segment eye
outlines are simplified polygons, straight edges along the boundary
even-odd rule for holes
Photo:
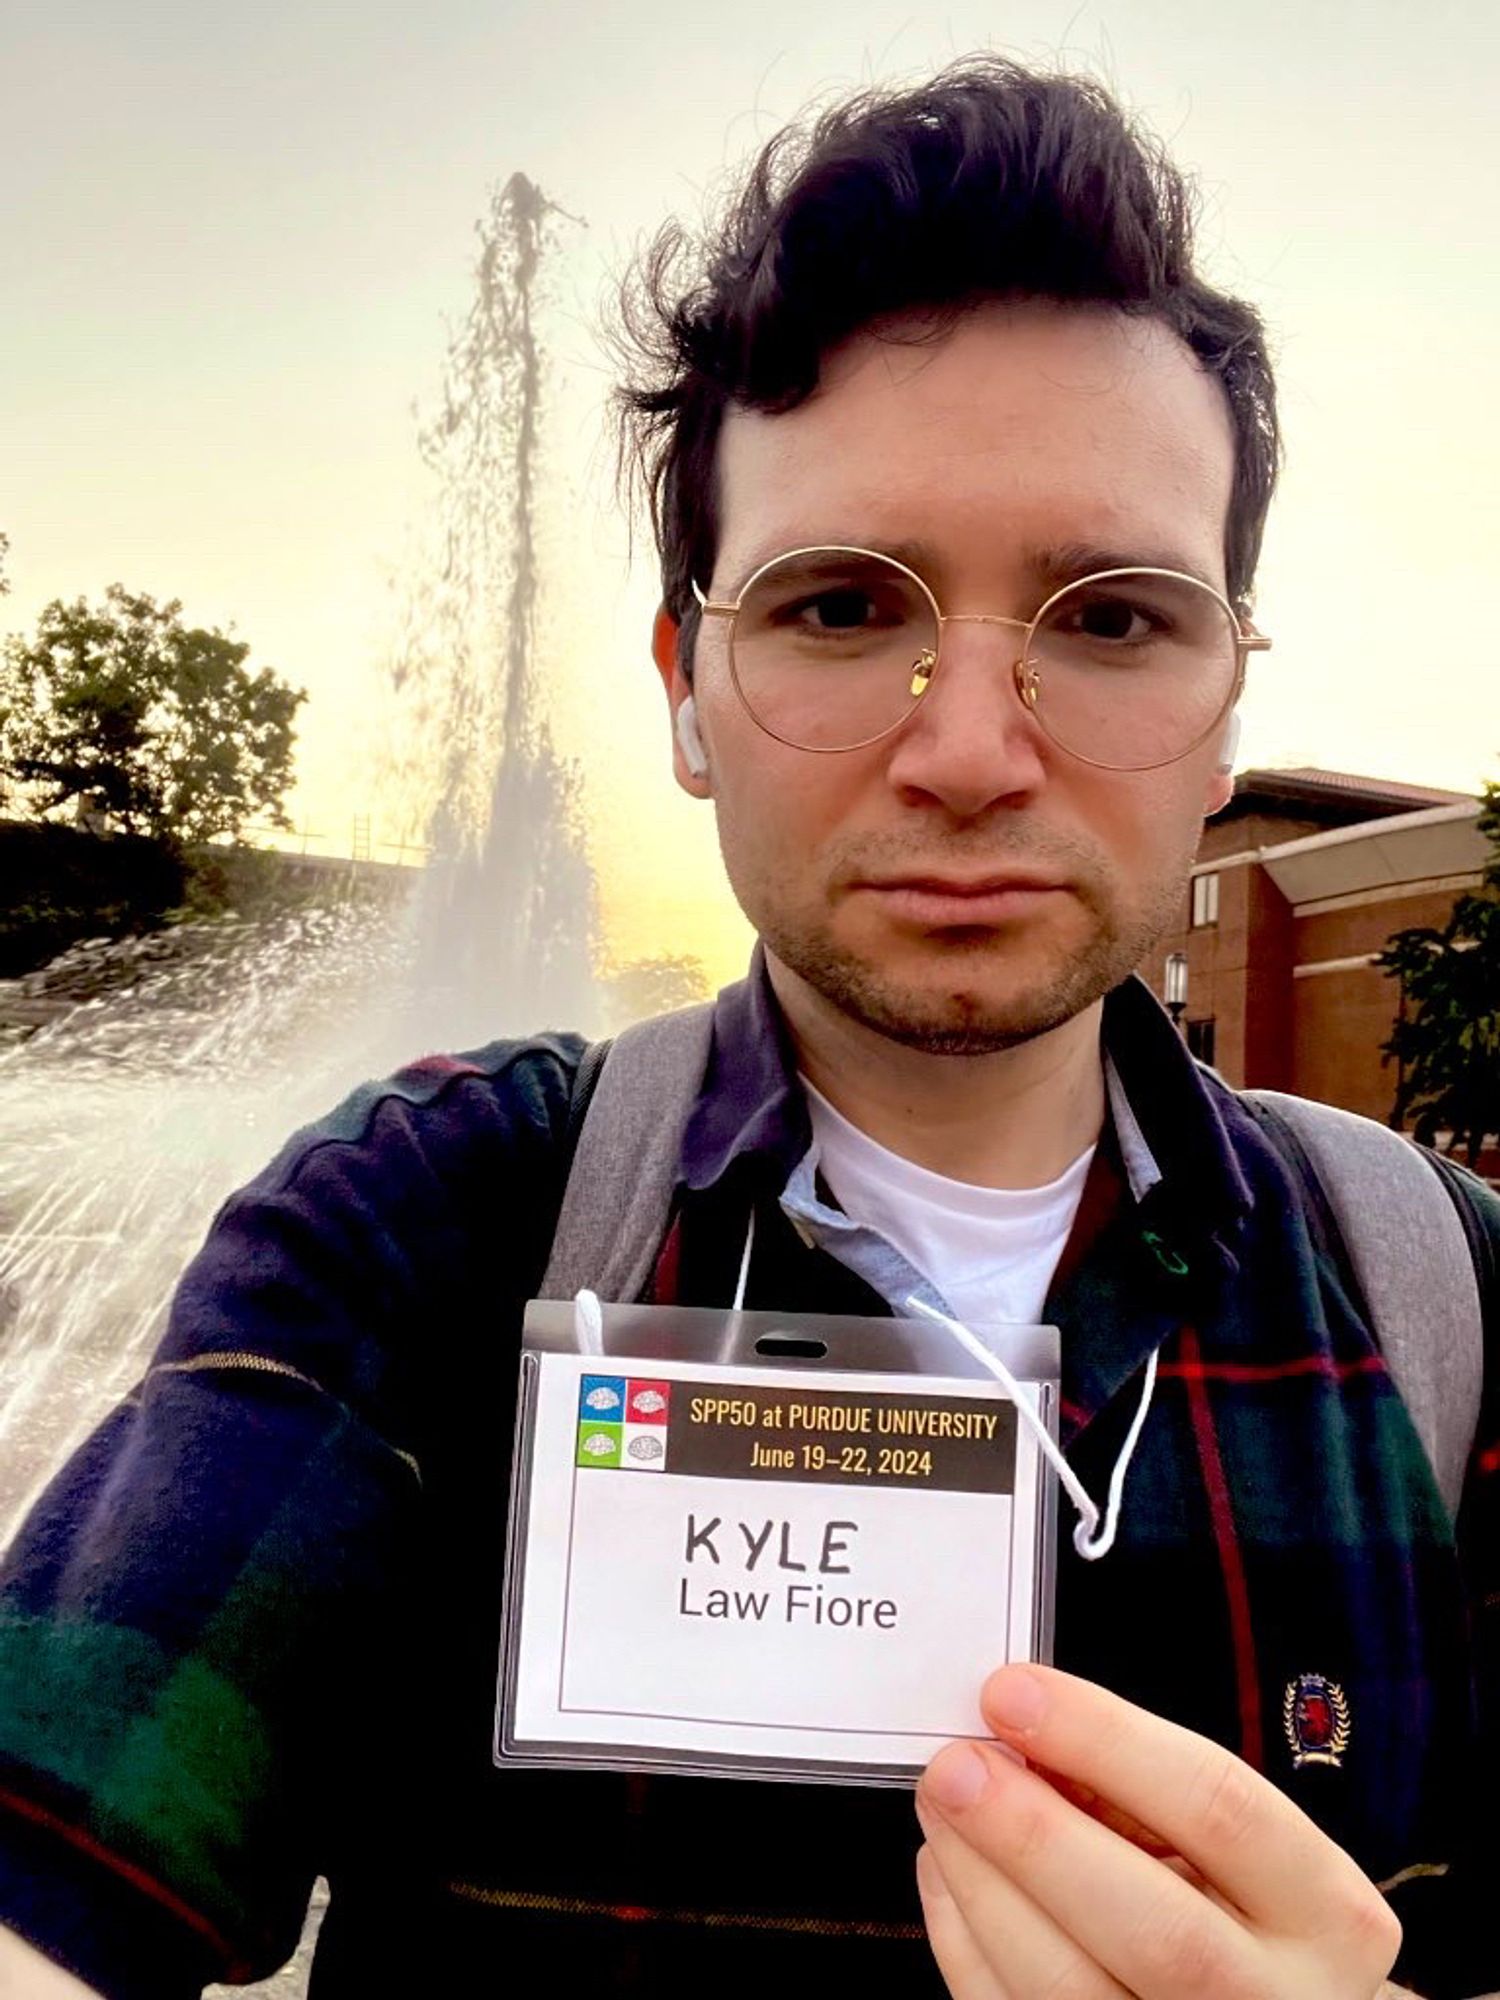
[[[824,630],[842,630],[859,629],[875,621],[878,609],[868,591],[852,587],[825,590],[806,600],[796,611],[802,621]]]
[[[931,608],[917,583],[883,559],[829,551],[793,555],[769,567],[746,587],[736,623],[735,644],[742,665],[747,648],[769,644],[775,657],[867,662],[885,658],[890,647],[906,648],[914,625],[926,630],[932,623]]]
[[[1077,602],[1059,606],[1049,623],[1085,639],[1114,644],[1140,643],[1161,631],[1163,621],[1155,611],[1119,595],[1092,595]]]
[[[901,594],[850,583],[804,593],[782,606],[776,615],[776,622],[810,634],[843,634],[884,630],[904,625],[911,615]]]

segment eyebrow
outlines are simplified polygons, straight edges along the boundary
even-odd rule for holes
[[[1030,547],[1022,551],[1022,565],[1048,595],[1068,582],[1116,569],[1166,569],[1192,577],[1218,591],[1222,586],[1197,563],[1171,547],[1148,545],[1126,548],[1078,541]],[[834,537],[815,542],[787,543],[761,551],[746,564],[733,589],[738,593],[759,567],[794,548],[839,547],[856,548],[893,558],[927,579],[944,568],[942,552],[934,544],[920,539],[890,539],[882,537]]]
[[[1117,569],[1165,569],[1189,576],[1217,590],[1221,586],[1210,576],[1204,574],[1201,566],[1178,550],[1157,545],[1122,549],[1095,544],[1074,542],[1026,552],[1027,567],[1042,581],[1057,587],[1081,577]]]

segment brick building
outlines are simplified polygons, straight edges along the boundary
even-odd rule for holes
[[[1181,929],[1142,970],[1158,993],[1165,994],[1165,958],[1178,950],[1187,956],[1186,1032],[1191,1046],[1236,1085],[1290,1090],[1384,1120],[1390,1115],[1397,1075],[1380,1057],[1400,998],[1395,983],[1370,963],[1396,929],[1445,923],[1457,894],[1478,887],[1487,849],[1477,827],[1478,803],[1466,795],[1311,769],[1247,772],[1237,778],[1233,802],[1205,828]]]

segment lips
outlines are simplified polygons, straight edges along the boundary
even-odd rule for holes
[[[945,895],[980,896],[1019,890],[1051,890],[1063,886],[1057,879],[1020,872],[1005,872],[974,878],[941,875],[937,873],[873,880],[864,885],[880,891],[912,891]]]
[[[973,879],[927,875],[872,881],[859,886],[877,899],[892,916],[927,928],[995,926],[1036,914],[1051,899],[1065,892],[1065,885],[1053,879],[1020,874],[1005,874]]]

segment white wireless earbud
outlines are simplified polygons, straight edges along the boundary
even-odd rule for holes
[[[708,770],[708,760],[697,723],[695,701],[689,694],[678,707],[676,718],[676,736],[689,771],[695,777],[705,777]]]
[[[1229,773],[1233,770],[1241,733],[1241,718],[1237,711],[1230,716],[1221,745],[1218,768],[1221,773]]]

